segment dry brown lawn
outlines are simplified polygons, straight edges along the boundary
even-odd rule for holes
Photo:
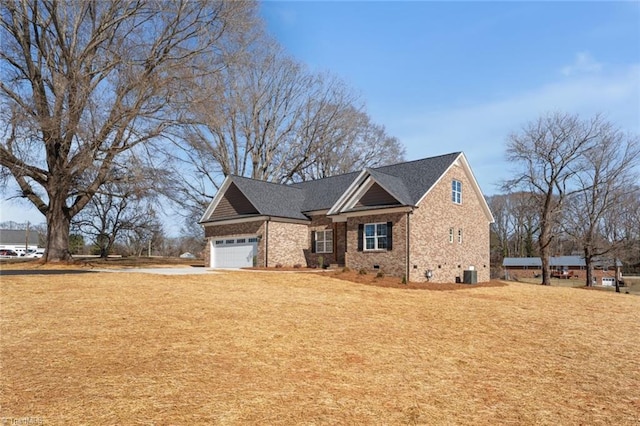
[[[417,291],[358,284],[319,274],[295,274],[263,272],[232,272],[197,276],[165,276],[134,273],[0,277],[0,423],[62,425],[321,424],[440,424],[637,425],[640,421],[640,296],[520,284],[478,287],[444,291]]]

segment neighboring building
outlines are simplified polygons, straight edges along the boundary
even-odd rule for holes
[[[15,230],[10,230],[0,229],[0,249],[9,249],[19,253],[24,253],[26,249],[32,249],[34,250],[38,248],[39,238],[37,231]]]
[[[489,229],[493,218],[465,156],[460,152],[366,170],[312,181],[283,185],[234,176],[227,177],[201,219],[208,242],[205,251],[206,266],[220,268],[229,267],[320,266],[345,266],[355,270],[377,270],[415,282],[425,281],[429,270],[431,282],[452,282],[463,279],[465,270],[474,270],[479,282],[489,281]]]
[[[508,257],[503,260],[503,266],[505,270],[505,278],[510,279],[514,279],[530,277],[539,277],[542,271],[542,263],[539,257],[528,257],[520,258]],[[570,276],[571,278],[586,279],[586,263],[583,257],[579,256],[559,256],[550,258],[550,272],[556,273],[560,276]],[[599,259],[593,262],[594,277],[597,283],[609,282],[611,279],[615,278],[616,270],[621,268],[622,264],[620,260]],[[621,279],[621,275],[617,278]]]

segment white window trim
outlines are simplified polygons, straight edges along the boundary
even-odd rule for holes
[[[453,203],[456,204],[461,205],[462,203],[462,182],[456,179],[452,179],[452,194],[451,198]],[[458,190],[453,186],[459,186],[459,190]],[[458,185],[455,185],[455,183],[458,183]]]
[[[387,247],[379,248],[378,246],[379,238],[385,238],[387,242],[388,247],[388,231],[387,222],[377,222],[375,223],[368,223],[364,224],[363,233],[363,251],[387,251],[388,249]],[[385,225],[385,235],[377,235],[378,225]],[[367,226],[374,226],[374,236],[367,236],[366,232]],[[367,238],[374,239],[374,248],[367,248]]]
[[[315,252],[322,254],[329,253],[333,253],[333,230],[321,230],[319,231],[315,231]],[[325,250],[321,252],[318,248],[318,242],[324,243]],[[327,234],[331,234],[331,239],[327,239]],[[321,233],[323,238],[319,238]]]
[[[454,241],[454,228],[450,227],[452,228],[449,228],[449,243],[453,243]]]
[[[461,244],[462,244],[463,240],[463,232],[462,228],[459,228],[458,231],[458,243]]]

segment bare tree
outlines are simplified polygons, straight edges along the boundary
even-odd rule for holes
[[[487,199],[496,220],[492,227],[496,237],[497,246],[493,250],[500,252],[493,257],[500,261],[505,257],[515,256],[520,257],[531,257],[537,255],[537,250],[534,243],[534,237],[538,230],[539,221],[536,197],[528,192],[519,191],[505,194],[494,195]]]
[[[72,229],[77,230],[82,234],[90,236],[94,244],[99,250],[100,257],[106,258],[120,235],[126,232],[145,228],[149,219],[147,212],[150,205],[157,203],[154,190],[155,181],[162,180],[162,171],[151,168],[135,157],[129,156],[124,164],[111,170],[108,180],[95,194],[87,205],[72,221]]]
[[[173,159],[176,166],[176,176],[189,174],[189,179],[181,179],[166,191],[188,211],[202,213],[225,176],[231,174],[282,183],[318,178],[351,171],[359,168],[387,164],[402,160],[405,151],[397,140],[388,136],[383,127],[373,124],[354,94],[340,80],[327,74],[314,74],[288,56],[272,41],[262,39],[252,45],[251,56],[226,68],[219,78],[204,82],[201,88],[202,98],[191,103],[190,125],[183,127],[184,132],[176,135],[179,145],[185,147],[181,155]],[[208,99],[215,94],[221,96],[222,102],[213,105]]]
[[[579,243],[583,250],[586,267],[586,285],[591,286],[593,282],[593,267],[594,259],[615,253],[624,242],[622,235],[606,230],[613,230],[621,224],[610,212],[622,213],[621,208],[629,195],[638,190],[636,185],[639,179],[636,167],[640,165],[640,147],[638,139],[625,134],[610,123],[602,122],[600,130],[600,136],[592,148],[584,152],[581,161],[580,172],[576,174],[574,179],[577,190],[568,200],[566,207],[567,212],[563,221],[564,230]]]
[[[109,181],[109,173],[116,159],[137,145],[145,144],[164,134],[170,124],[178,118],[185,92],[194,89],[194,80],[221,68],[244,31],[252,27],[255,5],[249,2],[224,2],[181,0],[164,2],[140,0],[85,1],[63,0],[5,0],[0,7],[0,120],[4,127],[0,129],[0,163],[3,173],[12,175],[20,190],[19,196],[28,199],[46,218],[48,229],[46,260],[55,261],[69,259],[69,229],[72,218],[82,210],[102,186]]]
[[[509,161],[520,166],[517,177],[505,183],[505,188],[521,188],[532,193],[538,203],[539,223],[538,245],[542,262],[542,285],[550,285],[550,274],[549,261],[551,253],[551,245],[554,240],[553,228],[559,224],[559,217],[563,210],[566,199],[581,191],[575,182],[578,175],[584,172],[588,164],[584,161],[585,155],[606,137],[609,127],[600,114],[588,120],[582,120],[576,115],[556,113],[544,116],[527,125],[519,132],[511,135],[507,145],[506,156]]]

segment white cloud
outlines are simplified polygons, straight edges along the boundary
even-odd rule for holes
[[[575,60],[572,64],[565,66],[561,69],[562,75],[569,76],[579,74],[583,74],[596,73],[600,72],[603,68],[603,64],[599,63],[593,58],[589,52],[581,52],[576,54]]]
[[[509,134],[519,130],[525,124],[548,112],[558,111],[578,114],[586,118],[598,113],[604,113],[607,119],[624,130],[634,133],[640,133],[640,63],[604,73],[572,76],[534,89],[521,92],[494,101],[444,109],[423,111],[394,121],[387,126],[392,134],[396,135],[406,146],[409,160],[437,154],[462,150],[467,155],[482,189],[489,194],[500,192],[496,183],[510,177],[510,167],[504,160],[505,143]]]

